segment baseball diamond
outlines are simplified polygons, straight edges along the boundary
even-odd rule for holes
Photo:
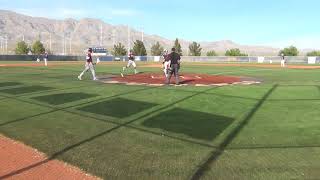
[[[48,1],[0,0],[0,180],[198,180],[320,180],[320,45],[319,0],[280,0],[256,1],[252,0],[218,1],[207,0],[189,1],[168,0],[154,1],[141,0],[137,1],[128,0],[88,1],[83,0]]]
[[[122,78],[119,72],[124,62],[101,62],[95,69],[99,81],[92,81],[91,73],[84,74],[81,82],[75,76],[84,63],[50,62],[47,67],[39,66],[37,62],[2,62],[0,82],[0,135],[0,154],[10,166],[0,163],[0,179],[27,177],[38,179],[45,172],[45,176],[55,179],[57,175],[56,170],[60,169],[61,177],[82,177],[81,179],[230,179],[237,177],[241,179],[275,179],[280,178],[317,179],[320,175],[318,170],[320,166],[319,151],[319,116],[318,106],[320,99],[320,89],[317,66],[301,66],[297,69],[288,67],[283,69],[266,65],[245,64],[221,65],[197,63],[184,63],[181,69],[179,86],[164,85],[165,79],[158,63],[138,62],[140,73],[136,74],[131,70]],[[18,154],[6,155],[9,151],[22,152]],[[62,162],[69,164],[66,167]],[[29,158],[33,156],[40,158]]]

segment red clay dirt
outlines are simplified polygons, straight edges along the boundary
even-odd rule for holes
[[[66,164],[60,161],[56,160],[48,160],[45,155],[21,143],[12,140],[2,136],[0,136],[0,179],[8,179],[12,180],[17,179],[36,179],[55,180],[59,179],[78,180],[96,180],[99,178],[86,174],[79,169],[75,167]]]
[[[182,73],[184,74],[180,74],[180,83],[182,84],[197,85],[202,84],[200,85],[224,84],[230,84],[240,82],[242,81],[242,78],[233,76],[207,75],[209,74],[196,74]],[[156,84],[164,84],[166,79],[165,78],[163,74],[151,73],[142,73],[140,74],[133,75],[129,75],[122,77],[116,77],[112,78],[112,81],[122,83],[135,83]],[[171,81],[171,83],[175,83],[175,78],[176,77],[172,76]]]

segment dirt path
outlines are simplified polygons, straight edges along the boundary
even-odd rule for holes
[[[39,179],[54,180],[59,179],[78,180],[95,180],[99,178],[97,178],[86,174],[79,169],[75,167],[66,164],[62,162],[57,160],[53,160],[47,161],[47,157],[43,154],[30,147],[18,142],[16,142],[0,135],[0,179]],[[38,164],[37,166],[34,164]]]

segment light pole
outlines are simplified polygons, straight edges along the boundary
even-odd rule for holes
[[[3,48],[3,40],[1,35],[0,37],[0,54],[2,54]]]
[[[9,36],[5,35],[5,53],[8,54],[8,37]]]
[[[4,53],[3,52],[3,39],[1,35],[0,37],[0,54]]]
[[[100,28],[100,47],[102,47],[103,35],[103,27],[101,23]]]
[[[141,37],[143,43],[144,41],[144,30],[142,26],[141,28]]]
[[[69,40],[69,53],[71,56],[72,52],[72,43],[73,39],[73,35],[71,32]]]
[[[117,44],[116,43],[116,30],[115,27],[112,31],[112,37],[113,45]]]
[[[127,31],[128,39],[127,41],[128,45],[128,55],[130,53],[131,45],[131,40],[130,42],[131,38],[130,35],[131,37],[130,33],[130,29],[128,24],[127,26],[128,30],[127,28],[128,32]]]

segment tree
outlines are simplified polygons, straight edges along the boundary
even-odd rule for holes
[[[208,51],[206,55],[209,56],[217,56],[217,53],[213,50],[209,51]]]
[[[161,55],[164,50],[164,49],[160,44],[158,41],[157,43],[152,46],[151,48],[151,52],[152,56],[161,56]]]
[[[45,49],[42,43],[39,41],[39,40],[35,42],[32,46],[32,51],[33,53],[38,55],[41,54],[45,53]]]
[[[193,42],[193,43],[189,45],[189,55],[192,56],[201,56],[201,54],[202,48],[199,46],[201,45],[196,42]]]
[[[20,55],[24,55],[28,54],[29,50],[28,45],[23,41],[21,41],[17,43],[15,51],[15,54]]]
[[[178,38],[176,38],[173,48],[175,48],[177,53],[181,56],[182,56],[182,51],[181,44],[179,42]]]
[[[320,56],[320,51],[313,51],[308,53],[307,52],[307,56]]]
[[[241,53],[240,49],[236,48],[228,50],[227,50],[225,54],[227,56],[249,56],[247,54],[243,53]]]
[[[125,47],[121,43],[117,43],[119,44],[114,45],[112,52],[113,55],[116,56],[125,56],[127,53],[127,51]]]
[[[279,52],[279,55],[284,54],[284,56],[298,56],[299,52],[297,48],[293,46],[289,46],[291,47],[285,48]]]
[[[136,40],[136,42],[134,42],[133,51],[135,55],[140,56],[146,56],[147,54],[146,49],[143,42],[139,40]]]

